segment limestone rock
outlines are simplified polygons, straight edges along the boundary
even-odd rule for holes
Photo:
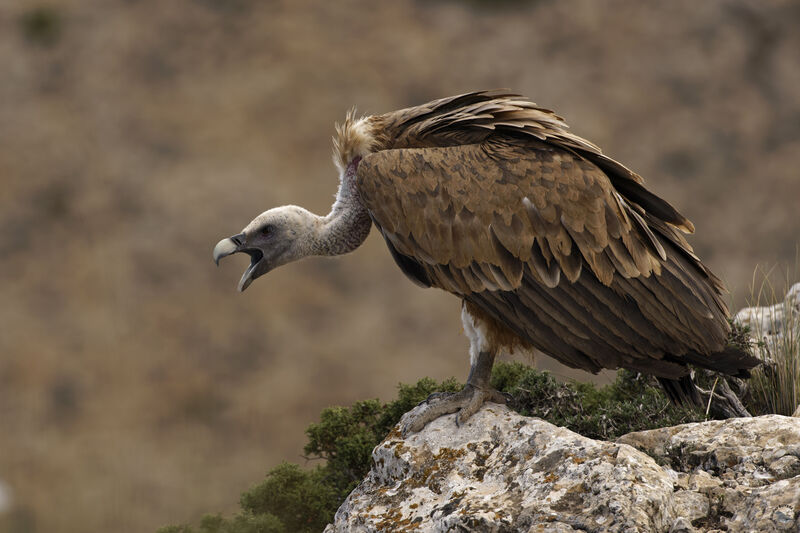
[[[620,437],[616,442],[629,444],[646,453],[664,466],[677,472],[679,477],[687,476],[684,482],[689,490],[708,498],[710,506],[704,517],[692,518],[693,523],[722,526],[731,531],[798,531],[800,524],[800,423],[796,418],[772,415],[757,417],[704,422],[633,433]]]
[[[782,337],[791,334],[798,336],[798,331],[790,332],[786,329],[792,327],[796,329],[800,326],[800,322],[795,319],[800,315],[800,283],[795,283],[788,292],[783,302],[768,306],[743,308],[735,315],[734,320],[740,324],[749,327],[754,342],[761,340],[766,342],[769,347],[778,342]]]
[[[373,451],[374,468],[342,505],[325,533],[400,531],[562,532],[589,531],[687,532],[692,531],[797,531],[800,526],[800,419],[775,415],[755,418],[708,422],[629,434],[613,442],[595,441],[535,418],[523,417],[497,404],[488,404],[461,427],[456,427],[453,415],[441,417],[416,434],[403,438],[396,429]]]

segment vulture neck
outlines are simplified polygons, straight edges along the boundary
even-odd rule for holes
[[[326,217],[321,217],[316,238],[313,245],[315,255],[333,256],[348,253],[362,244],[369,233],[372,223],[371,219],[366,209],[361,203],[356,186],[356,172],[360,157],[350,163],[341,177],[339,189],[330,213]]]

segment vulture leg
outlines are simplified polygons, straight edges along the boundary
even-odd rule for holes
[[[471,367],[466,385],[461,391],[454,393],[434,393],[414,410],[406,415],[402,428],[403,435],[419,431],[428,423],[443,415],[458,412],[455,421],[458,427],[479,410],[482,405],[488,401],[503,404],[507,403],[508,397],[490,386],[491,372],[497,350],[489,346],[485,335],[486,331],[482,323],[472,317],[465,306],[462,316],[466,333],[470,340]]]
[[[439,417],[451,413],[458,412],[455,421],[458,427],[481,408],[486,401],[505,404],[507,400],[507,396],[490,387],[491,370],[495,356],[493,352],[481,351],[471,368],[467,383],[461,391],[454,393],[433,393],[416,409],[407,415],[402,427],[403,436],[421,430],[425,425]]]

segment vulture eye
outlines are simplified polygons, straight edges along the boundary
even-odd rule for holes
[[[269,224],[265,226],[264,226],[261,231],[263,235],[267,236],[273,233],[274,229],[274,225]]]

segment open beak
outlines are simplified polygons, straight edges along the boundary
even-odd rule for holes
[[[223,258],[238,252],[244,252],[251,256],[251,262],[239,281],[238,288],[240,292],[244,291],[252,282],[257,277],[263,272],[256,272],[263,258],[263,252],[256,248],[248,248],[244,247],[245,237],[244,232],[231,237],[223,239],[216,244],[213,251],[213,258],[216,264],[219,265],[219,260]]]

